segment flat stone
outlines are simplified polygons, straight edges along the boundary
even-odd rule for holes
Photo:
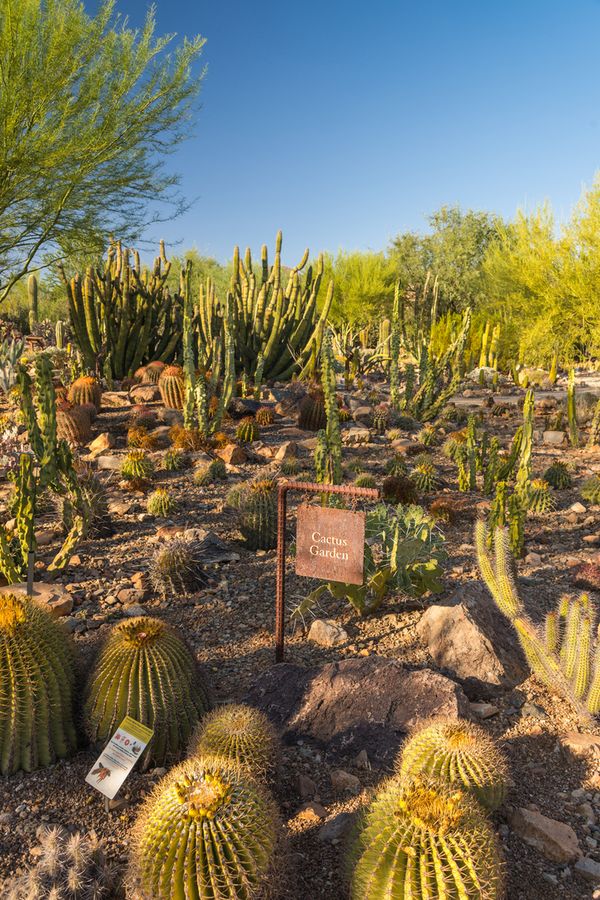
[[[102,454],[97,457],[96,464],[98,469],[108,471],[120,471],[123,461],[123,457],[110,454]]]
[[[119,408],[124,408],[132,406],[128,393],[124,391],[103,391],[101,401],[102,407]]]
[[[548,859],[558,863],[571,863],[583,855],[578,843],[577,836],[573,829],[565,823],[547,817],[536,811],[526,809],[521,807],[516,809],[511,817],[510,823],[513,830],[521,839],[544,855]]]
[[[444,676],[429,669],[407,670],[396,660],[372,655],[365,657],[348,659],[314,668],[307,668],[289,663],[280,664],[261,673],[255,678],[245,699],[249,703],[263,710],[283,733],[283,738],[289,742],[305,739],[326,748],[331,757],[354,758],[360,749],[368,746],[371,763],[381,765],[390,762],[397,752],[405,734],[420,722],[433,716],[444,716],[451,719],[471,717],[467,699],[460,686]]]
[[[235,397],[230,401],[227,411],[233,419],[240,419],[255,414],[261,406],[261,402],[254,399],[246,397],[246,398]]]
[[[581,876],[588,881],[596,884],[600,884],[600,863],[587,855],[576,862],[574,868],[575,873]]]
[[[297,458],[298,452],[298,444],[293,441],[287,441],[278,447],[275,453],[274,458],[279,461],[293,459]]]
[[[343,430],[342,433],[342,444],[349,445],[362,444],[369,443],[371,439],[371,434],[370,429],[352,426],[351,427]]]
[[[317,787],[314,781],[307,775],[303,773],[299,773],[296,783],[298,794],[302,800],[309,800],[314,798],[317,792]]]
[[[470,705],[471,711],[479,718],[485,720],[493,717],[499,713],[499,708],[487,702],[472,702]]]
[[[576,732],[570,732],[560,737],[560,743],[576,756],[585,757],[591,754],[600,756],[600,735],[596,734],[587,734]]]
[[[54,620],[64,616],[69,616],[73,609],[73,599],[64,586],[58,583],[48,584],[34,581],[33,586],[33,598],[47,609]],[[9,593],[20,595],[27,595],[27,583],[17,583],[4,587],[0,587],[0,593],[4,594]]]
[[[543,443],[547,445],[556,446],[562,446],[566,441],[566,433],[562,431],[557,431],[549,430],[543,432]]]
[[[460,682],[470,699],[476,700],[492,698],[505,690],[510,690],[528,677],[529,670],[515,633],[510,623],[499,610],[482,582],[471,582],[461,587],[447,602],[433,605],[428,608],[417,624],[417,632],[438,667],[446,671]]]
[[[114,448],[116,443],[114,435],[109,432],[103,432],[88,444],[89,450],[93,452],[100,452]]]
[[[578,514],[582,514],[587,511],[586,507],[580,502],[575,502],[569,507],[570,511]]]
[[[352,414],[354,421],[359,424],[368,426],[371,422],[372,415],[373,411],[372,407],[368,405],[363,405],[356,408]]]
[[[327,647],[334,647],[346,643],[349,639],[347,632],[333,620],[315,619],[312,623],[307,638],[320,646]]]
[[[160,421],[165,423],[170,426],[177,425],[183,425],[183,411],[176,409],[171,409],[162,407],[157,410],[157,417]]]
[[[129,399],[134,403],[146,403],[158,401],[162,399],[157,384],[147,382],[133,386],[129,392]]]

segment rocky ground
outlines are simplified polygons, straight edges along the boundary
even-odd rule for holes
[[[279,714],[285,740],[276,791],[288,837],[281,859],[282,895],[291,900],[337,900],[343,896],[342,850],[354,813],[391,769],[392,752],[415,717],[409,699],[419,679],[441,678],[445,702],[477,720],[496,738],[511,762],[510,796],[494,818],[505,852],[509,899],[600,897],[600,737],[575,737],[579,725],[570,710],[531,677],[512,687],[519,664],[509,637],[487,680],[459,654],[454,661],[462,686],[447,680],[452,655],[433,641],[427,647],[423,621],[428,607],[445,607],[458,595],[465,599],[455,623],[484,654],[486,629],[503,626],[471,618],[469,597],[485,595],[478,587],[472,536],[473,518],[484,497],[457,493],[454,465],[437,449],[432,451],[445,485],[421,499],[425,506],[440,496],[467,501],[454,524],[443,526],[449,555],[443,594],[416,602],[391,597],[374,617],[359,620],[344,603],[327,599],[318,616],[338,624],[335,647],[316,644],[301,627],[286,634],[286,662],[319,670],[327,664],[353,660],[355,713],[370,706],[372,681],[384,658],[399,662],[394,678],[421,671],[416,682],[407,682],[403,700],[384,714],[387,744],[347,723],[354,737],[346,746],[324,738],[318,721],[292,723],[282,681]],[[241,542],[234,513],[223,504],[231,485],[251,477],[278,473],[274,453],[288,440],[294,443],[305,472],[310,472],[313,437],[284,416],[262,431],[260,443],[247,452],[247,459],[228,466],[227,482],[198,488],[189,469],[174,474],[158,470],[152,484],[167,484],[180,505],[170,521],[157,520],[145,511],[145,496],[122,490],[117,469],[124,452],[128,406],[106,407],[94,425],[97,449],[88,454],[109,486],[114,535],[82,544],[61,576],[57,602],[88,666],[112,622],[144,612],[164,618],[184,632],[218,701],[265,697],[274,657],[275,552],[250,553]],[[74,758],[30,775],[21,774],[0,780],[0,877],[9,877],[31,859],[38,827],[46,823],[60,823],[71,829],[95,830],[106,838],[113,859],[126,863],[129,832],[139,804],[164,770],[130,776],[122,795],[106,813],[102,798],[83,782],[96,755],[84,748]],[[543,444],[544,409],[538,411],[534,468],[537,475],[556,457],[572,463],[574,488],[557,493],[557,511],[528,519],[525,559],[519,564],[519,583],[531,617],[541,620],[562,593],[576,591],[581,562],[600,563],[600,508],[582,502],[577,489],[584,477],[600,470],[599,451]],[[170,533],[191,527],[214,533],[225,543],[230,560],[213,566],[211,585],[189,596],[156,597],[148,587],[147,566],[156,547]],[[344,463],[359,457],[366,471],[383,480],[385,461],[416,439],[408,433],[394,448],[385,436],[344,448]],[[486,427],[507,444],[521,417],[516,405],[504,418],[484,413]],[[287,595],[290,609],[309,591],[313,582],[294,576],[292,556],[287,559]],[[41,545],[56,539],[50,510],[41,525]],[[478,406],[488,392],[473,388],[459,403]],[[50,582],[41,547],[37,578]],[[302,677],[291,667],[287,683],[298,684]],[[293,532],[294,508],[299,496],[290,503],[289,524]],[[436,711],[437,700],[428,698],[426,714]],[[370,657],[373,670],[355,666]],[[124,396],[113,395],[106,402],[125,403]]]

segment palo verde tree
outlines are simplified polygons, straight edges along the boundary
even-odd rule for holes
[[[103,0],[96,16],[89,16],[80,0],[0,0],[0,302],[23,275],[45,262],[81,253],[100,253],[109,234],[116,234],[130,242],[151,222],[173,217],[188,204],[177,189],[178,177],[165,169],[164,159],[189,132],[195,99],[204,73],[195,68],[205,40],[198,36],[173,46],[173,35],[156,37],[154,11],[151,7],[142,29],[133,31],[115,10],[115,0]]]

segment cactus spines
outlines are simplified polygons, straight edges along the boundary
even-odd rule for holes
[[[436,427],[432,425],[425,425],[419,432],[417,435],[417,439],[423,446],[428,447],[436,446],[439,442],[439,435]]]
[[[154,464],[143,449],[131,449],[123,461],[121,469],[121,473],[124,480],[128,482],[132,488],[137,489],[142,488],[147,485],[154,472]]]
[[[390,422],[390,412],[388,407],[384,404],[380,404],[373,409],[372,418],[372,426],[374,431],[378,434],[385,434]]]
[[[351,881],[350,900],[373,900],[384,897],[410,898],[442,898],[497,900],[503,895],[503,867],[498,842],[482,808],[474,797],[442,783],[417,780],[404,785],[399,779],[392,779],[378,793],[364,815],[361,830],[355,844],[353,857],[356,861]]]
[[[210,707],[207,690],[199,676],[194,658],[176,632],[159,619],[143,616],[125,620],[114,626],[91,674],[85,701],[86,730],[92,743],[105,743],[126,715],[154,729],[153,739],[140,759],[140,769],[144,769],[152,762],[159,766],[179,753],[184,749],[200,718]]]
[[[108,862],[104,841],[93,832],[87,835],[80,832],[71,834],[58,825],[50,828],[45,827],[39,839],[41,843],[37,849],[37,861],[21,876],[11,878],[2,891],[6,900],[43,900],[50,897],[59,900],[110,900],[117,888],[118,874],[116,867]]]
[[[141,810],[134,830],[131,877],[143,900],[170,900],[175,897],[194,897],[202,900],[254,900],[262,895],[269,876],[278,833],[278,816],[270,795],[244,768],[221,757],[204,757],[186,760],[170,772],[157,786]]]
[[[260,711],[244,704],[231,704],[217,708],[205,716],[200,723],[190,746],[190,755],[199,757],[206,756],[220,756],[233,761],[244,767],[260,781],[271,776],[277,764],[278,752],[278,740],[274,730],[267,717]]]
[[[92,376],[81,376],[72,383],[69,388],[67,397],[70,403],[74,405],[82,405],[86,403],[91,403],[95,406],[97,411],[100,411],[101,404],[102,390],[101,386],[97,379]]]
[[[154,591],[162,596],[183,594],[185,596],[201,587],[206,581],[196,542],[179,536],[175,536],[158,547],[152,559],[150,567],[150,581]]]
[[[65,402],[57,406],[56,413],[56,421],[57,435],[60,440],[65,440],[70,446],[77,446],[87,444],[92,438],[91,426],[89,414],[80,406],[73,406]]]
[[[184,453],[174,448],[169,448],[165,453],[163,459],[163,468],[167,471],[179,471],[185,467],[186,461]]]
[[[542,478],[552,487],[557,490],[565,489],[571,486],[572,480],[568,465],[558,459],[550,465],[545,471]]]
[[[166,408],[173,409],[183,409],[185,394],[185,381],[182,367],[173,365],[174,366],[166,366],[162,371],[158,380],[158,386],[163,404]]]
[[[250,550],[269,550],[275,548],[277,541],[277,490],[276,483],[270,479],[251,483],[241,494],[239,510],[240,516],[240,530]]]
[[[290,458],[282,460],[279,471],[282,476],[290,477],[297,475],[300,469],[300,464],[298,460],[294,457],[290,457]]]
[[[157,436],[149,431],[144,425],[137,424],[129,427],[127,434],[127,446],[134,449],[156,450],[159,442]]]
[[[528,507],[531,512],[543,514],[552,511],[556,509],[556,500],[552,495],[550,486],[548,482],[541,478],[536,478],[531,480],[528,491]]]
[[[259,408],[256,413],[255,417],[256,421],[259,426],[268,426],[274,423],[274,412],[272,408],[267,406]]]
[[[298,426],[302,429],[317,432],[327,426],[327,420],[324,395],[321,389],[315,389],[301,400],[299,407]]]
[[[194,474],[194,481],[197,485],[202,486],[213,484],[219,481],[224,481],[227,477],[227,471],[225,462],[219,458],[215,458],[209,463],[197,468]]]
[[[465,720],[450,720],[438,719],[422,725],[404,744],[397,762],[397,771],[401,779],[406,782],[411,781],[416,777],[440,780],[459,789],[465,789],[472,793],[484,807],[494,811],[503,802],[506,792],[508,771],[505,760],[493,741],[483,729]]]
[[[199,450],[205,450],[209,449],[209,444],[203,434],[198,430],[193,428],[189,429],[178,425],[173,425],[169,431],[169,435],[172,445],[175,449],[195,452]]]
[[[0,696],[0,774],[7,775],[21,770],[28,772],[67,756],[76,749],[76,738],[73,707],[75,680],[73,647],[67,634],[51,617],[48,612],[29,598],[8,593],[0,595],[0,681],[2,685]]]
[[[239,441],[243,443],[252,443],[258,439],[260,435],[260,430],[259,426],[253,417],[249,416],[243,418],[238,425],[236,432],[236,436]]]
[[[160,486],[148,496],[147,503],[147,510],[150,515],[158,517],[167,517],[173,513],[177,507],[177,503],[166,488]]]

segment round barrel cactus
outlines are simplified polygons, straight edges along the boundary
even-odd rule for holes
[[[174,365],[172,366],[166,366],[162,371],[158,380],[158,386],[163,403],[166,408],[175,409],[182,409],[183,407],[185,392],[185,387],[183,369],[179,366]]]
[[[85,715],[88,734],[92,742],[105,743],[126,715],[154,729],[154,736],[139,762],[142,770],[150,764],[161,765],[184,749],[200,718],[210,707],[207,692],[198,674],[194,658],[176,632],[160,620],[144,616],[125,620],[114,627],[91,674],[85,702]]]
[[[167,517],[173,513],[177,508],[177,501],[171,495],[167,489],[163,487],[159,487],[148,497],[147,504],[147,510],[150,515],[158,517]]]
[[[488,809],[493,810],[500,806],[506,794],[507,776],[507,766],[504,758],[497,748],[495,742],[479,727],[464,720],[455,721],[437,720],[425,725],[406,742],[398,759],[397,770],[402,780],[409,781],[416,777],[431,777],[468,790]]]
[[[543,478],[552,488],[559,490],[565,489],[571,486],[572,480],[568,464],[562,461],[557,460],[550,465],[543,474]]]
[[[325,406],[324,396],[322,391],[316,390],[304,397],[300,403],[299,408],[298,426],[302,429],[316,432],[326,427],[327,421]]]
[[[240,529],[250,550],[267,550],[275,548],[277,544],[277,491],[276,482],[269,480],[254,482],[247,489],[242,492],[239,510],[240,514]]]
[[[240,766],[220,756],[186,760],[159,783],[141,810],[135,827],[132,845],[131,880],[142,900],[171,900],[176,897],[204,900],[252,900],[264,895],[272,864],[278,831],[278,819],[275,806],[267,791]]]
[[[552,494],[549,482],[541,478],[535,478],[530,481],[529,488],[528,505],[529,511],[542,514],[556,510],[556,501]]]
[[[143,449],[131,449],[123,461],[121,471],[123,479],[130,483],[133,488],[143,488],[151,478],[154,472],[154,464]]]
[[[245,417],[240,422],[236,431],[236,436],[239,441],[243,443],[251,443],[259,439],[260,434],[260,430],[258,425],[254,418],[250,417]]]
[[[68,635],[59,624],[54,621],[46,610],[27,597],[8,593],[0,595],[0,774],[5,775],[22,770],[28,772],[67,756],[77,748],[73,709],[75,674],[73,646]]]
[[[479,803],[468,793],[456,790],[442,783],[413,782],[403,786],[401,779],[392,779],[378,794],[364,815],[361,830],[355,844],[352,860],[355,864],[351,880],[351,900],[378,900],[389,898],[420,900],[445,897],[449,900],[496,900],[503,896],[503,867],[496,836]]]
[[[222,756],[234,761],[245,767],[256,777],[261,779],[272,774],[278,758],[278,741],[274,730],[267,717],[258,710],[243,704],[230,704],[216,709],[203,718],[191,744],[191,754],[195,756]]]
[[[57,432],[58,437],[73,446],[86,444],[92,439],[91,422],[89,414],[86,410],[79,406],[73,406],[67,402],[63,402],[57,406],[56,414]]]
[[[268,426],[274,423],[274,410],[270,407],[265,406],[258,409],[255,416],[256,421],[259,426]]]
[[[99,412],[101,404],[102,389],[98,380],[92,376],[81,376],[74,381],[70,386],[68,392],[68,401],[74,405],[81,405],[89,403],[93,404]]]

